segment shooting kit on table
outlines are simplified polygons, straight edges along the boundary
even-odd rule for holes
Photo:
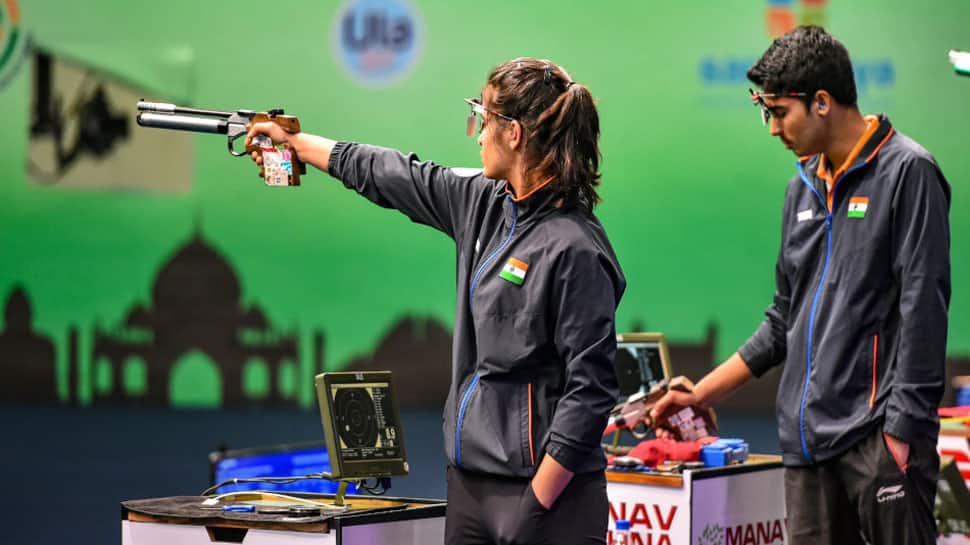
[[[614,407],[603,436],[613,435],[613,443],[604,445],[612,469],[623,471],[679,471],[685,468],[717,467],[744,462],[748,456],[748,444],[741,439],[722,439],[715,436],[717,429],[716,413],[711,409],[695,406],[669,406],[652,421],[649,415],[656,403],[669,391],[691,392],[693,385],[686,377],[672,377],[669,349],[664,335],[659,333],[632,333],[619,335],[617,354],[614,363],[620,385],[621,401]],[[639,442],[636,446],[620,446],[620,440],[624,430]],[[668,430],[670,437],[653,438],[654,432],[659,429]]]

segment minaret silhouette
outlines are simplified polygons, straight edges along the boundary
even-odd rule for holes
[[[20,403],[57,402],[59,398],[57,390],[56,359],[54,346],[50,339],[33,332],[33,314],[31,305],[23,286],[15,285],[7,299],[4,314],[4,330],[0,332],[0,401]]]

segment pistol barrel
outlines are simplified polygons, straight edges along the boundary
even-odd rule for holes
[[[209,133],[227,134],[228,128],[228,120],[166,113],[143,112],[137,115],[136,120],[139,126]]]

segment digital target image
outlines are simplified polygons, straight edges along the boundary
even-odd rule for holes
[[[386,383],[331,384],[335,423],[342,457],[346,460],[385,458],[396,458],[401,456],[400,445],[392,404],[390,388]]]

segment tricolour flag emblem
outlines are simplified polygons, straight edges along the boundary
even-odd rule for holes
[[[517,285],[522,285],[524,281],[529,265],[526,263],[511,257],[500,272],[500,277]]]
[[[851,197],[849,202],[848,215],[849,218],[863,218],[867,210],[869,199],[868,197]]]

